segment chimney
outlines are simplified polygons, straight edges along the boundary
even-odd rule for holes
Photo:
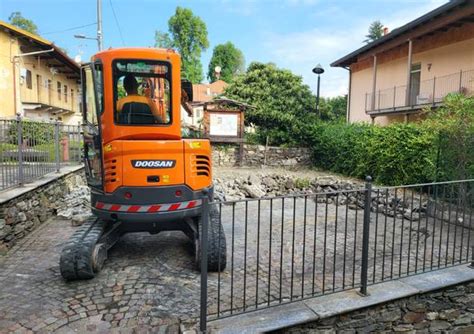
[[[389,32],[389,31],[388,27],[384,27],[383,30],[383,34],[384,36],[388,34]]]

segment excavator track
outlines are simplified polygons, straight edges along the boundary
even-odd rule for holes
[[[79,227],[66,243],[61,253],[60,260],[60,272],[64,279],[69,280],[80,280],[93,278],[97,272],[101,269],[103,262],[105,261],[107,248],[98,243],[104,233],[108,223],[91,215],[83,225]]]

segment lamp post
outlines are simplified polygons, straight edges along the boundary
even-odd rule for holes
[[[316,112],[320,117],[319,112],[319,108],[320,90],[320,74],[324,74],[324,70],[320,64],[319,64],[314,67],[312,71],[312,72],[318,75],[317,87],[316,106]]]

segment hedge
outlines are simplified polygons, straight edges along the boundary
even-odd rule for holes
[[[436,143],[437,135],[422,126],[411,124],[400,124],[384,127],[374,126],[363,124],[336,124],[320,123],[314,127],[308,138],[308,143],[311,148],[315,165],[324,169],[359,178],[371,175],[377,183],[394,185],[420,183],[433,181],[436,177],[436,164],[437,150]]]
[[[359,178],[369,175],[378,183],[389,185],[414,184],[470,178],[474,178],[474,97],[466,97],[459,94],[452,94],[445,99],[443,107],[433,112],[427,110],[428,115],[427,120],[419,123],[396,123],[385,127],[360,123],[353,124],[318,122],[313,124],[300,122],[294,125],[291,133],[292,137],[301,146],[307,146],[311,148],[315,165],[323,169]]]

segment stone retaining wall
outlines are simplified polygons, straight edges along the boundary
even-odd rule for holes
[[[474,282],[466,284],[455,286],[421,295],[411,297],[353,312],[328,318],[316,322],[294,327],[280,332],[282,333],[367,333],[371,332],[384,333],[402,332],[413,333],[474,333]]]
[[[244,145],[244,151],[242,163],[243,166],[261,166],[263,165],[280,167],[285,166],[307,166],[311,164],[311,157],[310,150],[306,148],[293,148],[271,147],[267,147],[259,145]],[[223,145],[214,145],[212,152],[213,164],[216,166],[234,166],[238,164],[239,146]]]
[[[65,199],[69,193],[80,188],[87,188],[85,185],[85,177],[83,169],[77,171],[63,176],[33,190],[0,204],[0,254],[4,253],[14,245],[15,243],[59,211],[70,205],[70,203],[66,203]]]

